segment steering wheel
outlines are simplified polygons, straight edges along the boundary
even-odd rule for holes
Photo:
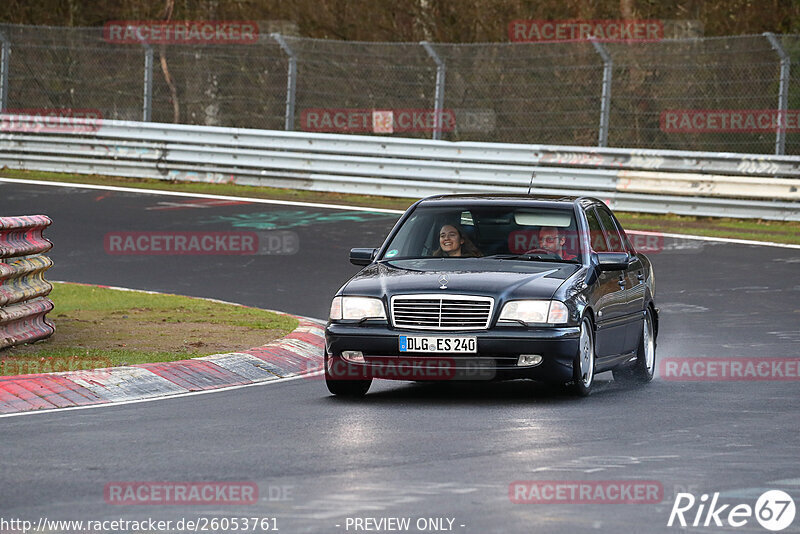
[[[542,254],[540,253],[549,254],[556,254],[551,251],[543,248],[536,248],[525,251],[524,254]]]

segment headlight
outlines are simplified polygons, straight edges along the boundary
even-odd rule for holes
[[[335,297],[332,301],[329,316],[331,320],[342,320],[342,297]]]
[[[526,324],[541,324],[545,323],[556,324],[567,323],[569,314],[567,307],[561,301],[537,300],[519,300],[506,303],[501,313],[499,321],[507,321],[522,322]]]
[[[383,303],[380,299],[368,297],[340,296],[334,298],[331,305],[330,316],[330,320],[358,320],[370,318],[381,319],[386,319]]]

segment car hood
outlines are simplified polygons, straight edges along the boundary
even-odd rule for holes
[[[522,298],[550,299],[559,286],[581,266],[576,264],[499,260],[487,258],[470,259],[466,258],[428,258],[424,259],[384,261],[370,265],[353,277],[342,289],[343,294],[381,297],[403,294],[433,293],[438,294],[463,294],[489,296],[503,300]],[[440,289],[442,274],[447,277],[446,289]]]

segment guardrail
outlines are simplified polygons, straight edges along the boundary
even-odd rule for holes
[[[46,314],[53,309],[53,303],[47,296],[52,289],[52,285],[44,279],[44,272],[53,265],[53,261],[43,254],[52,248],[52,243],[41,234],[52,222],[48,217],[40,215],[17,217],[0,217],[0,349],[49,337],[54,331],[54,325],[46,319]]]
[[[4,115],[5,132],[0,135],[0,167],[175,180],[234,183],[301,189],[407,197],[456,192],[505,192],[562,195],[586,194],[602,198],[614,209],[624,211],[787,220],[800,220],[800,157],[585,147],[462,142],[242,129],[121,121],[109,121],[86,125],[77,120]]]

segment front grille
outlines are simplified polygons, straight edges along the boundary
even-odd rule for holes
[[[391,297],[391,313],[394,326],[400,328],[439,330],[450,330],[483,329],[487,328],[490,320],[494,301],[491,297],[484,297],[460,295],[404,295]]]

